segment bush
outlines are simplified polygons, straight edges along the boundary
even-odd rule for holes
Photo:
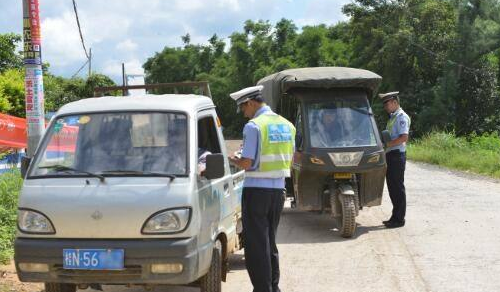
[[[16,229],[16,220],[18,196],[22,185],[22,179],[18,170],[14,171],[10,171],[0,175],[0,263],[6,263],[11,259],[13,250],[13,241],[15,237]]]
[[[459,170],[469,171],[494,177],[500,178],[500,138],[498,133],[484,134],[480,136],[474,135],[467,137],[456,137],[454,133],[438,132],[431,132],[422,138],[411,143],[408,148],[408,157],[412,160],[425,162],[440,165]]]

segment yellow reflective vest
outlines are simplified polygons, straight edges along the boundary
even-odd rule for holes
[[[258,126],[260,135],[259,154],[260,152],[258,170],[245,172],[246,177],[261,178],[279,178],[290,177],[290,171],[294,150],[294,143],[296,130],[292,123],[271,111],[270,113],[263,113],[250,121]]]

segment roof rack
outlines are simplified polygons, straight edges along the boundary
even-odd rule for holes
[[[208,81],[201,81],[197,82],[182,82],[166,83],[162,83],[139,85],[128,85],[116,86],[94,87],[94,96],[99,97],[103,96],[106,92],[122,90],[123,96],[127,95],[128,90],[135,89],[144,89],[148,90],[162,88],[172,88],[189,87],[198,88],[201,90],[201,94],[206,96],[212,98],[212,97]]]

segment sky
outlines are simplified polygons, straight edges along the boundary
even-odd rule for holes
[[[347,20],[341,11],[341,7],[352,0],[76,0],[82,31],[87,49],[92,48],[92,68],[94,72],[106,74],[116,81],[121,80],[121,62],[125,63],[126,73],[137,74],[143,72],[142,65],[147,59],[167,46],[173,47],[182,46],[181,36],[190,33],[192,44],[206,44],[208,39],[215,33],[226,41],[233,32],[243,30],[243,25],[246,20],[269,20],[273,25],[282,18],[291,19],[299,28],[305,25],[332,24]],[[42,25],[42,54],[43,62],[49,62],[51,73],[69,78],[85,63],[86,59],[80,38],[71,0],[39,0]],[[0,33],[12,32],[22,34],[22,0],[0,0]],[[87,70],[82,70],[80,76],[85,77]]]

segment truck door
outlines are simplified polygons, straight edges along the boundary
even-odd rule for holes
[[[201,233],[207,232],[211,233],[209,238],[213,238],[216,232],[222,228],[231,233],[234,223],[234,202],[232,194],[232,178],[227,161],[225,161],[225,173],[223,177],[219,179],[207,180],[203,175],[203,171],[205,166],[203,156],[210,153],[211,154],[221,153],[226,157],[225,147],[221,147],[221,139],[214,110],[207,110],[199,113],[197,125],[197,133],[198,153],[199,159],[197,167],[197,178],[199,194],[200,210],[208,216],[202,219]],[[207,237],[203,236],[204,240]]]

